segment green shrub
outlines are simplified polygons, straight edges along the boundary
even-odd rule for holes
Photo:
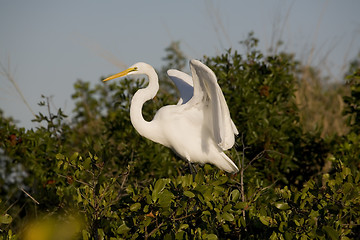
[[[226,97],[232,117],[241,135],[238,139],[236,151],[244,152],[248,163],[261,152],[263,157],[252,162],[252,166],[247,170],[248,174],[262,180],[267,180],[269,184],[277,180],[285,184],[301,184],[320,171],[324,164],[329,148],[320,136],[320,132],[305,132],[299,121],[299,112],[296,105],[294,95],[296,83],[295,72],[298,64],[291,55],[282,54],[274,56],[264,57],[256,48],[258,40],[249,34],[249,38],[245,42],[248,52],[245,59],[236,51],[230,51],[220,56],[212,58],[207,58],[206,63],[216,73],[220,85]]]
[[[28,130],[16,127],[12,118],[6,118],[0,110],[0,235],[5,239],[42,239],[59,236],[63,239],[243,239],[349,239],[359,236],[360,191],[359,157],[360,141],[358,123],[358,73],[351,77],[352,94],[345,99],[350,134],[325,141],[320,135],[320,131],[307,132],[299,119],[299,114],[294,95],[296,84],[297,63],[291,55],[285,53],[265,57],[256,48],[258,41],[251,35],[243,42],[248,50],[246,56],[239,55],[237,51],[229,50],[220,56],[210,58],[206,57],[205,62],[216,74],[229,106],[232,117],[240,132],[234,148],[227,152],[239,167],[240,173],[233,175],[227,174],[210,165],[200,166],[195,177],[189,174],[187,163],[179,159],[168,149],[141,137],[132,127],[129,116],[130,99],[137,90],[147,85],[144,79],[133,81],[126,79],[106,85],[100,83],[93,86],[80,80],[74,84],[75,91],[72,96],[75,102],[74,116],[71,122],[61,109],[53,111],[46,96],[40,104],[46,110],[36,116],[39,128]],[[163,105],[176,103],[176,98],[162,89],[153,101],[145,104],[143,111],[145,119],[151,119],[156,111]],[[184,58],[175,43],[167,49],[169,66],[183,66]],[[160,82],[168,84],[162,73]],[[324,170],[325,163],[329,166]]]

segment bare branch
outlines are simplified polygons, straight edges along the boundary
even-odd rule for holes
[[[10,71],[10,60],[8,60],[8,65],[6,68],[0,61],[0,66],[1,70],[0,74],[4,75],[10,82],[15,88],[17,92],[26,106],[34,117],[36,116],[34,112],[30,106],[28,102],[25,98],[22,92],[19,87]]]
[[[37,200],[28,193],[22,188],[18,188],[22,191],[31,199],[37,204],[40,204]]]

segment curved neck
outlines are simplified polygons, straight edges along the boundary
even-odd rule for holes
[[[143,117],[142,112],[142,108],[145,102],[149,100],[154,98],[159,88],[158,78],[156,73],[154,69],[150,69],[152,70],[146,74],[148,77],[149,83],[147,87],[143,89],[139,89],[134,95],[131,101],[130,112],[130,118],[133,125],[140,135],[149,139],[155,142],[162,143],[157,123],[153,121],[146,121]]]

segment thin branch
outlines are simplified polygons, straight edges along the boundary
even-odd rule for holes
[[[0,61],[0,66],[1,70],[0,74],[4,75],[10,82],[15,88],[17,92],[20,96],[22,100],[33,116],[36,117],[35,113],[34,112],[25,98],[23,94],[18,85],[13,77],[13,76],[10,72],[10,60],[8,60],[8,65],[7,69]]]
[[[244,170],[245,170],[249,167],[250,167],[253,162],[261,158],[264,154],[265,153],[275,153],[282,156],[286,156],[286,155],[277,151],[273,150],[264,150],[262,151],[255,156],[247,165]]]
[[[88,186],[91,188],[93,188],[95,187],[90,184],[85,182],[84,182],[80,180],[78,180],[74,178],[73,179],[74,181]],[[58,176],[68,179],[68,176],[67,176],[57,173]]]
[[[259,153],[245,166],[245,150],[249,148],[245,146],[244,139],[244,135],[243,133],[241,137],[242,151],[242,155],[241,160],[237,152],[237,156],[239,160],[240,172],[240,188],[241,198],[242,202],[246,202],[245,192],[244,183],[244,171],[255,161],[263,157],[264,153],[269,152],[273,152],[282,155],[284,155],[276,151],[270,150],[264,150]],[[255,192],[250,198],[250,199],[252,203],[254,195],[266,190],[267,189],[273,186],[276,182],[276,180],[274,183],[270,185]],[[246,211],[245,207],[242,211],[242,214],[245,221],[246,215]]]
[[[316,26],[316,30],[314,36],[313,35],[312,45],[311,47],[309,56],[307,60],[307,66],[310,66],[313,59],[313,55],[315,50],[316,41],[317,41],[320,29],[321,22],[327,6],[328,5],[328,1],[326,1],[320,14],[320,16]]]
[[[192,214],[186,215],[178,218],[174,218],[173,221],[176,221],[184,219],[191,216],[192,216],[196,215],[194,213]]]
[[[18,188],[21,190],[31,199],[37,204],[40,204],[37,200],[28,193],[22,188]]]
[[[128,164],[128,167],[127,172],[124,173],[120,187],[118,194],[115,200],[113,201],[117,202],[120,198],[122,195],[121,196],[122,192],[123,188],[124,190],[124,186],[130,173],[130,167]]]
[[[145,235],[145,239],[149,239],[147,238],[149,237],[159,229],[160,229],[160,227],[165,223],[163,222],[159,225],[148,234]]]
[[[4,213],[8,213],[6,212],[8,211],[17,203],[19,199],[18,199],[10,205],[4,212]]]
[[[222,48],[224,48],[223,39],[230,45],[228,46],[232,46],[231,41],[227,32],[222,22],[222,21],[221,17],[219,13],[219,9],[216,8],[211,1],[206,1],[205,4],[206,10],[210,20],[213,28],[219,41],[221,49]]]
[[[93,40],[83,35],[79,34],[75,34],[74,36],[76,40],[77,40],[83,45],[89,49],[98,56],[99,56],[106,60],[110,63],[120,68],[121,69],[125,69],[129,66],[121,61],[110,52],[103,48],[100,44]]]
[[[245,196],[244,181],[244,172],[246,168],[244,168],[245,164],[245,151],[247,147],[245,146],[244,139],[244,134],[242,134],[241,140],[243,149],[242,152],[241,166],[240,173],[240,187],[242,202],[245,202],[246,200]],[[245,208],[242,212],[243,218],[245,222],[246,216]]]
[[[248,166],[244,167],[244,171],[245,170],[249,167],[250,167],[253,162],[258,159],[262,157],[263,155],[267,150],[264,150],[259,153],[251,160],[250,161],[247,165]]]
[[[268,189],[273,187],[276,183],[279,180],[274,181],[272,184],[271,184],[267,186],[262,188],[258,188],[257,191],[256,191],[252,194],[250,198],[250,202],[249,205],[254,202],[255,202],[255,197],[253,197],[257,195],[256,194],[260,193]]]

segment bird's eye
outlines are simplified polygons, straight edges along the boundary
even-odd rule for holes
[[[128,69],[128,73],[135,72],[138,70],[138,67],[132,67]]]

